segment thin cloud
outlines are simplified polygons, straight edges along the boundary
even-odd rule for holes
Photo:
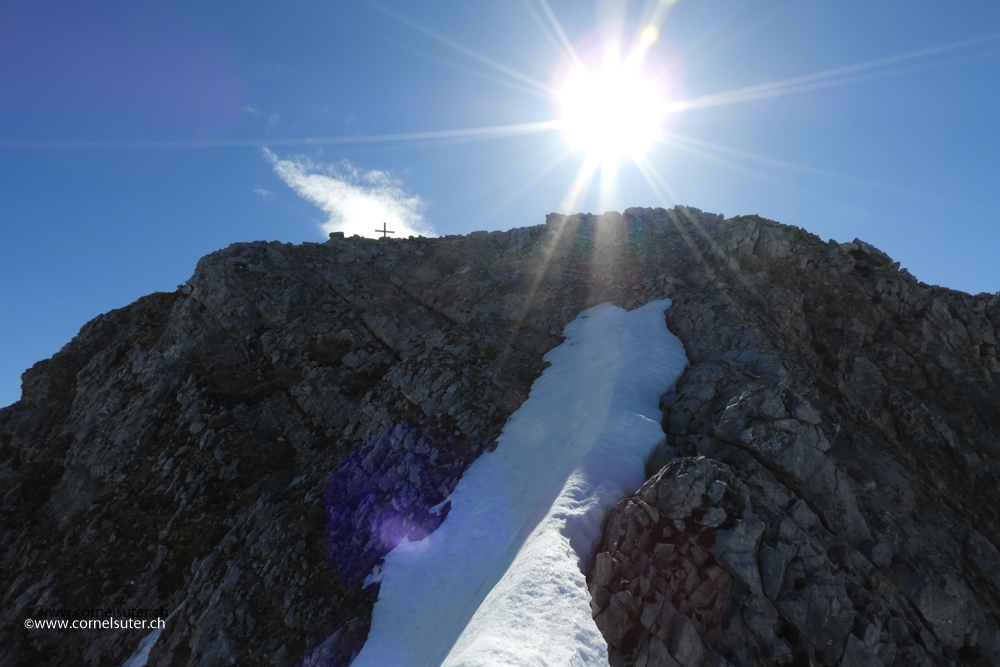
[[[258,188],[253,190],[254,193],[260,195],[261,197],[266,199],[274,197],[273,192],[262,188]]]
[[[376,232],[385,222],[396,238],[419,235],[436,236],[433,228],[424,221],[422,213],[427,204],[418,196],[409,194],[402,188],[402,183],[383,171],[374,170],[366,172],[358,169],[345,159],[333,164],[318,163],[302,156],[282,160],[265,147],[264,154],[280,178],[300,196],[325,212],[330,218],[320,226],[325,235],[340,230],[347,236],[357,235],[371,237],[379,236]]]

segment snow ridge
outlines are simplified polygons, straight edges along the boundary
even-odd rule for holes
[[[662,437],[658,399],[676,381],[687,364],[682,343],[666,329],[663,313],[671,303],[661,299],[629,312],[608,303],[589,309],[564,328],[565,342],[544,357],[551,364],[533,384],[528,400],[509,419],[494,452],[483,455],[470,466],[450,497],[451,511],[438,530],[419,542],[405,542],[388,554],[379,576],[383,577],[368,639],[353,665],[359,667],[395,665],[411,667],[511,665],[607,665],[607,646],[592,619],[582,565],[597,544],[604,515],[618,500],[642,484],[645,457]]]

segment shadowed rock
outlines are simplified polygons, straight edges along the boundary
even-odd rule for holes
[[[646,665],[735,664],[991,664],[999,661],[1000,573],[1000,403],[996,343],[1000,311],[996,295],[973,296],[921,284],[878,250],[860,241],[840,245],[755,216],[728,219],[682,207],[550,218],[546,225],[441,239],[334,239],[322,244],[241,243],[204,257],[187,284],[96,318],[57,354],[24,373],[22,400],[0,411],[0,665],[120,665],[145,633],[125,630],[27,632],[22,621],[34,608],[182,607],[151,651],[149,665],[346,664],[364,639],[373,600],[361,587],[366,570],[399,537],[433,529],[439,516],[431,513],[475,455],[493,445],[507,418],[521,404],[564,325],[584,309],[609,300],[628,309],[667,295],[676,299],[666,320],[685,345],[692,366],[663,401],[665,440],[649,472],[655,476],[607,525],[606,550],[594,559],[593,600],[598,622],[623,661]]]

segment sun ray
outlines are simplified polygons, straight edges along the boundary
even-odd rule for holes
[[[614,286],[620,283],[623,274],[630,268],[629,259],[622,243],[623,236],[627,233],[614,217],[610,219],[600,215],[589,219],[592,243],[583,264],[587,277],[582,286],[586,291],[585,307],[591,307],[615,299]]]
[[[57,149],[116,148],[138,149],[153,148],[225,148],[283,146],[318,146],[336,144],[353,144],[424,141],[449,139],[484,140],[557,130],[561,128],[561,120],[462,129],[361,136],[251,139],[244,140],[150,141],[0,141],[0,148],[53,148]]]
[[[643,158],[635,160],[635,164],[655,195],[663,202],[669,206],[669,202],[664,195],[663,189],[670,193],[676,204],[680,200],[652,164]],[[696,242],[692,237],[689,231],[678,218],[677,207],[669,210],[667,216],[685,243],[691,251],[697,263],[701,265],[711,274],[711,267],[705,262],[703,254]]]
[[[712,154],[701,148],[694,147],[676,139],[675,135],[671,134],[663,137],[662,142],[708,161],[721,165],[731,170],[739,172],[761,181],[798,191],[803,190],[786,182],[763,175],[757,170],[753,170],[731,161]]]
[[[707,264],[703,253],[696,240],[684,223],[701,236],[715,255],[721,260],[723,266],[729,268],[751,293],[760,298],[754,285],[739,268],[738,262],[734,263],[728,252],[717,244],[700,222],[683,207],[676,207],[668,212],[668,217],[692,253],[695,259],[707,272],[711,280],[717,283],[724,298],[740,312],[740,306],[731,297],[724,282],[720,281],[711,265]],[[653,191],[662,201],[664,198],[658,187],[661,187],[669,192],[677,203],[679,199],[663,178],[649,161],[642,157],[634,162]]]
[[[673,66],[678,66],[679,62],[688,59],[706,44],[710,46],[717,42],[718,36],[727,25],[741,14],[745,8],[753,2],[753,0],[743,0],[738,4],[731,4],[727,3],[728,12],[713,24],[713,26],[699,35],[688,45],[684,52],[678,54],[675,61],[670,64]]]
[[[771,310],[772,306],[762,296],[756,285],[740,267],[740,263],[724,248],[717,244],[697,218],[684,208],[674,209],[672,219],[675,225],[710,279],[716,286],[720,294],[727,302],[733,310],[743,316],[747,308],[730,294],[730,286],[725,279],[727,271],[740,282],[745,289],[757,299],[761,310]],[[715,266],[706,263],[704,254],[684,226],[684,221],[705,240],[711,252],[720,260]],[[779,317],[777,321],[779,326],[789,326],[786,320]]]
[[[670,194],[675,203],[680,203],[680,199],[651,163],[640,157],[635,163],[649,186],[661,201],[667,200],[660,191],[661,187]],[[697,261],[711,274],[711,268],[705,263],[703,254],[694,239],[678,218],[678,215],[683,215],[688,218],[692,217],[685,213],[679,214],[675,211],[684,210],[675,208],[673,215],[668,216]],[[698,224],[698,229],[717,255],[721,257],[720,250]],[[689,218],[688,222],[692,227],[696,226],[696,221]]]
[[[670,12],[677,3],[676,0],[652,0],[647,2],[642,12],[644,18],[640,25],[654,25],[658,27],[662,25],[665,21]]]
[[[510,335],[502,350],[498,353],[494,366],[494,378],[500,375],[513,348],[513,344],[523,325],[524,319],[535,299],[536,294],[550,267],[552,255],[559,244],[566,226],[566,218],[562,218],[556,225],[555,228],[543,237],[532,263],[538,266],[521,308],[512,325]]]
[[[781,179],[766,176],[758,170],[748,168],[710,153],[711,150],[789,169],[823,176],[843,182],[891,192],[950,206],[963,206],[963,203],[949,200],[924,193],[873,182],[857,178],[751,154],[672,133],[670,137],[672,142],[664,141],[675,148],[709,161],[719,164],[733,171],[747,175],[757,180],[796,192],[805,194],[830,203],[838,201],[811,188],[805,188]]]
[[[640,27],[635,41],[637,45],[629,52],[627,66],[634,70],[638,70],[650,47],[658,40],[660,29],[677,0],[648,0],[641,13],[643,18],[639,22]]]
[[[703,254],[690,232],[684,227],[682,218],[702,237],[709,246],[711,250],[721,261],[723,266],[729,267],[746,288],[759,298],[756,288],[753,284],[739,268],[738,262],[734,263],[728,252],[717,244],[695,217],[691,215],[683,208],[675,208],[673,215],[669,216],[675,227],[699,264],[703,266],[709,274],[712,280],[716,281],[716,277],[710,266],[705,263]],[[657,190],[655,183],[672,193],[674,200],[679,203],[679,199],[652,164],[643,158],[636,160],[636,165],[655,194]],[[723,296],[735,306],[737,305],[726,291],[722,289]],[[662,199],[662,195],[657,195]]]
[[[552,31],[551,26],[547,23],[533,6],[531,0],[521,0],[523,6],[549,43],[554,49],[561,59],[562,59],[571,66],[573,65],[571,56],[566,51],[563,43],[556,34]]]
[[[493,69],[529,85],[549,95],[553,94],[552,90],[546,85],[501,63],[476,52],[441,34],[413,20],[406,16],[388,8],[373,0],[365,0],[367,4],[388,16],[428,36],[442,44],[459,52]]]
[[[674,223],[695,255],[697,260],[705,269],[709,277],[716,285],[720,293],[735,311],[742,314],[747,309],[729,294],[730,287],[725,278],[727,273],[741,283],[743,288],[756,298],[760,309],[765,311],[773,310],[773,306],[763,295],[754,281],[742,270],[739,260],[724,247],[718,243],[695,216],[685,208],[677,208],[673,217]],[[705,242],[711,251],[719,260],[718,265],[723,275],[719,276],[720,271],[704,263],[704,254],[694,244],[695,242],[687,232],[682,229],[682,222],[686,222]],[[791,325],[779,316],[776,320],[779,327],[787,327]]]
[[[594,155],[587,155],[584,159],[577,175],[569,187],[566,194],[560,202],[560,208],[564,211],[571,212],[577,204],[577,202],[585,196],[593,179],[593,175],[601,163]]]
[[[960,205],[961,203],[932,195],[923,191],[900,187],[836,172],[812,167],[792,162],[741,150],[721,145],[674,132],[670,135],[675,140],[685,142],[705,150],[710,150],[756,162],[803,173],[820,176],[845,183],[864,187],[876,190],[913,197],[948,205]]]
[[[678,141],[682,141],[701,148],[761,163],[804,173],[821,176],[846,183],[912,196],[919,196],[924,198],[949,203],[918,191],[889,185],[832,171],[815,168],[788,161],[770,157],[725,146],[674,132],[671,137]]]
[[[811,167],[788,161],[740,150],[673,131],[671,138],[677,141],[686,142],[694,146],[762,163],[785,168],[796,171],[823,176],[850,183],[877,187],[881,184],[835,172]],[[900,193],[912,194],[911,192],[898,189]]]
[[[665,207],[680,204],[681,200],[679,196],[666,182],[655,169],[653,165],[642,155],[632,157],[633,162],[648,185],[661,204]]]
[[[619,190],[618,185],[618,168],[619,164],[617,160],[612,161],[606,160],[600,164],[600,176],[598,194],[597,207],[599,211],[605,211],[609,210],[613,207]]]
[[[545,13],[558,37],[563,46],[565,55],[574,67],[580,69],[585,69],[585,67],[550,6],[546,0],[537,0]]]
[[[536,172],[521,185],[509,192],[500,200],[478,218],[480,222],[485,221],[498,212],[501,208],[517,198],[572,155],[572,151],[567,149],[560,153],[556,158]]]
[[[442,57],[430,54],[398,42],[376,35],[372,37],[401,50],[411,53],[431,62],[439,64],[457,71],[461,71],[481,79],[520,93],[530,95],[541,99],[550,100],[551,96],[549,92],[540,90],[535,86],[530,86],[522,82],[499,76],[493,75],[476,68],[460,64]]]
[[[677,101],[669,104],[671,112],[719,106],[775,97],[827,87],[844,85],[880,76],[890,76],[900,72],[892,70],[879,73],[869,71],[889,66],[983,44],[1000,39],[1000,33],[992,33],[972,38],[850,65],[720,93]],[[914,71],[909,67],[901,71]],[[866,75],[859,75],[863,72],[870,72]]]

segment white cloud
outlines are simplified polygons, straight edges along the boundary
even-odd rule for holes
[[[266,199],[271,198],[274,196],[273,192],[262,188],[258,188],[253,190],[254,193],[260,195],[261,197]]]
[[[346,159],[334,164],[318,163],[301,156],[290,159],[281,159],[265,147],[264,154],[282,180],[300,196],[322,209],[330,218],[320,226],[324,234],[342,230],[346,236],[358,235],[370,237],[380,236],[375,232],[387,222],[389,230],[395,231],[394,238],[404,238],[412,235],[435,236],[434,230],[423,219],[422,212],[426,205],[420,197],[407,195],[400,182],[385,172],[376,170],[365,172],[356,168]]]

